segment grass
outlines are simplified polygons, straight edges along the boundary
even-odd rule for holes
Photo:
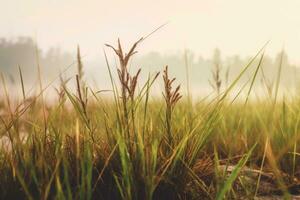
[[[119,60],[117,81],[112,74],[112,69],[104,52],[112,86],[112,98],[105,97],[89,88],[84,81],[83,65],[78,46],[77,62],[78,74],[75,78],[76,92],[68,89],[66,83],[73,80],[64,80],[60,75],[61,85],[57,90],[58,102],[47,105],[43,93],[49,86],[43,87],[42,79],[39,79],[40,92],[35,97],[27,98],[20,67],[19,73],[23,99],[17,104],[9,98],[4,76],[2,76],[2,87],[4,94],[0,102],[0,132],[3,143],[0,153],[0,199],[6,199],[222,199],[250,199],[260,196],[280,195],[288,199],[292,193],[298,193],[299,163],[299,141],[300,100],[297,96],[286,99],[277,98],[282,65],[279,66],[276,85],[268,86],[268,98],[258,98],[253,101],[249,98],[258,73],[262,70],[261,65],[264,55],[264,47],[258,52],[240,74],[222,92],[218,66],[213,74],[217,96],[196,102],[192,101],[188,91],[188,97],[182,96],[180,86],[168,73],[168,67],[163,71],[162,76],[158,73],[149,76],[146,82],[141,84],[139,80],[140,68],[133,76],[129,71],[128,63],[138,46],[145,38],[140,38],[126,54],[119,39],[116,47],[107,44],[115,53]],[[233,99],[230,95],[245,72],[251,67],[255,67],[255,72],[244,87],[247,95],[244,100],[234,101],[240,92]],[[150,95],[151,87],[159,79],[163,80],[164,87],[163,98],[152,99]],[[253,61],[259,59],[258,66],[253,66]]]

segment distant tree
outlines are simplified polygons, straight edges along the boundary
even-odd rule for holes
[[[33,74],[36,74],[37,56],[36,49],[36,45],[32,38],[28,37],[21,37],[12,40],[8,40],[4,38],[0,38],[0,72],[12,76],[16,76],[18,73],[18,65],[21,66],[23,73],[25,79],[34,79]],[[48,77],[52,75],[58,75],[59,69],[70,65],[73,60],[71,54],[61,51],[57,46],[56,48],[51,48],[47,51],[43,51],[38,48],[38,52],[40,64],[43,69],[43,71]]]

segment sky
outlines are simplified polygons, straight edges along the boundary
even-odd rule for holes
[[[300,64],[300,0],[190,0],[147,0],[37,0],[0,0],[1,5],[0,12],[0,37],[13,38],[20,36],[30,36],[36,39],[40,47],[46,49],[52,46],[57,46],[69,51],[75,51],[78,43],[87,57],[92,58],[99,56],[105,43],[115,44],[118,37],[127,46],[142,36],[146,35],[164,23],[169,23],[147,39],[139,50],[142,53],[157,51],[162,53],[179,51],[185,49],[189,49],[200,55],[207,57],[211,56],[214,48],[218,47],[222,52],[223,56],[228,56],[236,54],[243,56],[253,55],[268,41],[267,54],[274,55],[283,48],[288,54],[290,59],[293,63]]]

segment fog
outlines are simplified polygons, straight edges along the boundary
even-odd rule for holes
[[[136,54],[132,59],[129,65],[131,73],[141,68],[140,86],[145,83],[149,75],[162,71],[168,64],[170,74],[176,78],[177,83],[182,85],[183,94],[187,92],[187,82],[193,95],[198,96],[202,94],[208,94],[214,90],[210,83],[213,79],[212,72],[217,63],[220,68],[221,89],[224,90],[234,81],[251,60],[254,55],[250,55],[245,57],[238,55],[224,56],[221,50],[217,48],[213,50],[211,57],[204,57],[189,49],[173,52],[162,53],[155,51],[142,54]],[[53,47],[46,50],[40,49],[31,37],[20,37],[14,40],[9,40],[2,38],[0,41],[0,72],[4,75],[6,83],[11,88],[10,93],[20,94],[21,90],[20,67],[26,91],[36,92],[38,88],[38,77],[39,79],[38,67],[40,67],[42,81],[45,87],[50,84],[50,88],[58,88],[61,80],[67,80],[71,88],[75,85],[75,76],[77,73],[77,53],[76,49],[70,52],[62,50],[58,47]],[[300,84],[298,80],[300,69],[297,65],[291,63],[286,52],[278,52],[275,58],[265,55],[256,78],[255,87],[267,94],[267,85],[274,85],[280,65],[282,65],[280,87],[286,92],[295,92]],[[91,59],[87,59],[84,51],[80,51],[83,67],[84,79],[90,87],[98,91],[111,89],[110,80],[107,65],[104,58],[104,52],[100,52],[97,58]],[[259,62],[258,56],[237,84],[240,87],[251,79]],[[117,78],[116,69],[118,62],[112,50],[108,48],[104,48],[115,79]],[[160,79],[154,87],[154,91],[159,94],[163,89]],[[51,90],[51,96],[53,96],[53,90]],[[143,48],[142,44],[138,50]]]
[[[138,53],[131,62],[132,71],[142,67],[141,82],[145,81],[149,73],[154,73],[163,69],[165,65],[169,65],[170,71],[185,88],[189,80],[191,91],[196,94],[206,91],[206,93],[212,90],[209,81],[212,77],[211,70],[214,64],[216,49],[220,51],[219,59],[221,67],[222,86],[224,90],[249,61],[266,42],[270,41],[266,48],[262,68],[266,74],[266,79],[270,84],[274,82],[279,64],[279,54],[284,49],[284,58],[281,85],[286,91],[293,90],[298,87],[297,77],[299,72],[300,60],[299,54],[300,38],[300,17],[298,13],[300,2],[296,0],[279,1],[263,0],[242,1],[236,0],[214,0],[184,1],[174,0],[158,1],[134,0],[124,1],[114,0],[110,1],[84,0],[14,0],[8,1],[0,0],[3,9],[0,13],[0,70],[4,75],[8,85],[12,85],[13,91],[18,91],[15,86],[20,86],[18,65],[22,71],[26,88],[36,88],[38,75],[36,63],[40,64],[42,77],[44,84],[54,82],[52,87],[56,87],[59,82],[59,72],[71,84],[76,73],[76,47],[80,46],[86,81],[98,90],[110,88],[110,84],[103,53],[105,43],[116,44],[117,38],[121,38],[125,48],[141,37],[147,35],[161,25],[167,24],[144,41],[138,49]],[[245,75],[239,84],[249,80],[258,62],[257,58],[251,69]],[[114,69],[116,59],[108,48],[106,49],[110,63]],[[259,71],[256,85],[262,85],[263,71]],[[190,77],[187,82],[187,71]]]
[[[150,32],[161,24],[169,21],[168,25],[155,34],[143,44],[142,53],[154,51],[165,52],[175,52],[187,48],[206,57],[211,56],[213,49],[217,47],[221,49],[224,55],[228,56],[238,54],[242,56],[247,56],[252,54],[263,45],[266,41],[271,40],[266,53],[274,57],[284,47],[293,63],[299,63],[300,29],[300,17],[299,12],[300,2],[296,0],[277,1],[271,0],[253,0],[249,1],[231,0],[201,0],[197,1],[189,0],[185,1],[173,0],[158,1],[134,0],[123,1],[117,0],[106,1],[92,0],[11,0],[0,0],[2,9],[0,13],[0,37],[13,38],[20,36],[29,36],[36,39],[42,49],[47,49],[53,46],[59,46],[65,50],[71,51],[75,49],[77,44],[81,45],[88,58],[97,58],[104,44],[114,42],[118,36],[128,45],[140,37]]]

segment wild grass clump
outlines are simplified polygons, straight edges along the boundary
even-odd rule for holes
[[[115,53],[119,60],[117,67],[117,77],[113,76],[112,69],[104,52],[111,83],[111,98],[106,97],[90,88],[84,79],[84,70],[79,47],[77,52],[77,75],[71,79],[64,79],[60,74],[60,85],[57,89],[58,103],[49,105],[43,99],[43,93],[48,87],[42,87],[36,96],[29,97],[24,87],[21,68],[19,68],[23,98],[16,103],[10,99],[6,88],[4,75],[2,79],[2,89],[4,93],[0,100],[0,130],[2,143],[0,153],[0,199],[7,199],[221,199],[252,199],[259,196],[281,195],[289,199],[291,194],[298,194],[299,162],[299,126],[300,118],[299,99],[295,98],[279,100],[277,97],[280,78],[277,78],[276,96],[271,96],[266,100],[249,101],[249,96],[258,73],[262,71],[263,48],[253,57],[245,68],[223,92],[220,88],[221,82],[219,66],[213,74],[217,96],[197,102],[182,98],[180,85],[175,83],[175,78],[170,78],[168,65],[160,76],[159,72],[152,74],[143,84],[139,79],[142,74],[142,68],[131,74],[129,63],[135,53],[137,48],[145,38],[140,38],[126,54],[119,39],[116,47],[107,45]],[[245,101],[235,101],[240,92],[233,99],[229,95],[242,76],[260,55],[260,60],[250,81]],[[151,87],[157,79],[161,79],[164,86],[163,96],[154,100],[150,100]],[[76,92],[69,89],[66,84],[73,82],[76,86]]]

